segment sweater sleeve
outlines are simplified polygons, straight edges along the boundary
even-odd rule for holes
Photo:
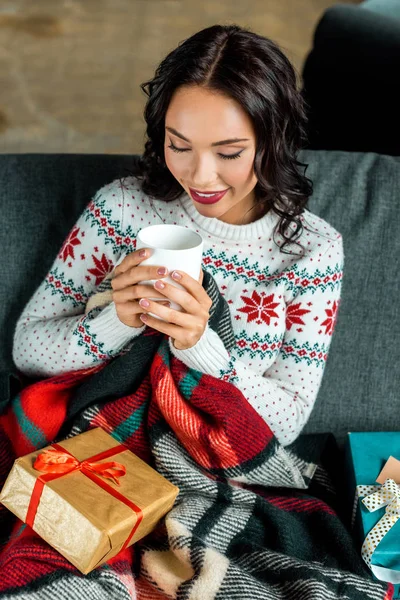
[[[320,387],[335,324],[340,297],[343,265],[343,251],[342,238],[340,237],[329,245],[318,266],[320,274],[316,287],[301,293],[301,304],[297,295],[286,305],[286,328],[282,343],[274,361],[263,374],[257,374],[239,359],[234,349],[228,354],[219,336],[209,327],[195,346],[186,350],[177,350],[170,339],[170,345],[172,353],[189,367],[230,382],[240,389],[249,402],[268,424],[279,441],[284,445],[288,445],[296,439],[309,418]],[[304,323],[300,328],[298,323]]]
[[[70,232],[48,273],[25,307],[17,323],[14,336],[13,359],[18,369],[31,377],[45,377],[93,366],[113,357],[133,338],[139,335],[144,329],[128,327],[119,320],[114,303],[109,304],[101,310],[95,308],[84,315],[87,300],[125,252],[133,251],[133,236],[124,230],[124,196],[126,191],[123,181],[117,180],[98,191]]]

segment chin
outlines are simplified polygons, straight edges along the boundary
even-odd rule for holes
[[[203,216],[213,218],[218,218],[218,215],[215,214],[215,206],[199,205],[195,205],[196,210]]]

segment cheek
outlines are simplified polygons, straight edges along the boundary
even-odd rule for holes
[[[178,154],[173,153],[169,151],[165,151],[165,162],[167,167],[172,174],[175,178],[179,179],[183,176],[184,172],[185,162]]]
[[[171,154],[167,148],[166,146],[164,149],[164,151],[165,163],[170,170],[173,170],[174,166],[173,164],[173,160],[171,160]]]
[[[231,175],[230,180],[235,187],[242,187],[250,185],[255,184],[256,178],[254,171],[253,165],[253,161],[242,161],[239,159],[235,162],[233,159],[232,163],[236,163],[230,169]]]

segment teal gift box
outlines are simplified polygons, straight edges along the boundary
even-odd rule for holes
[[[353,432],[348,434],[345,455],[347,473],[350,478],[350,496],[349,501],[352,505],[354,530],[360,549],[367,535],[385,514],[385,507],[380,508],[371,513],[360,499],[365,496],[357,497],[357,486],[374,485],[378,490],[381,486],[375,482],[390,456],[400,460],[400,432]],[[381,580],[395,582],[393,598],[400,598],[400,518],[383,538],[372,554],[371,564]]]

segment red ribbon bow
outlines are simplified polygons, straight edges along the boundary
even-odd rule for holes
[[[120,485],[119,477],[125,476],[126,472],[125,466],[114,461],[104,463],[96,462],[91,462],[87,460],[79,461],[71,455],[65,452],[50,448],[37,457],[33,466],[37,470],[46,473],[54,473],[65,474],[80,470],[84,473],[89,471],[105,478],[113,480],[118,485]]]

